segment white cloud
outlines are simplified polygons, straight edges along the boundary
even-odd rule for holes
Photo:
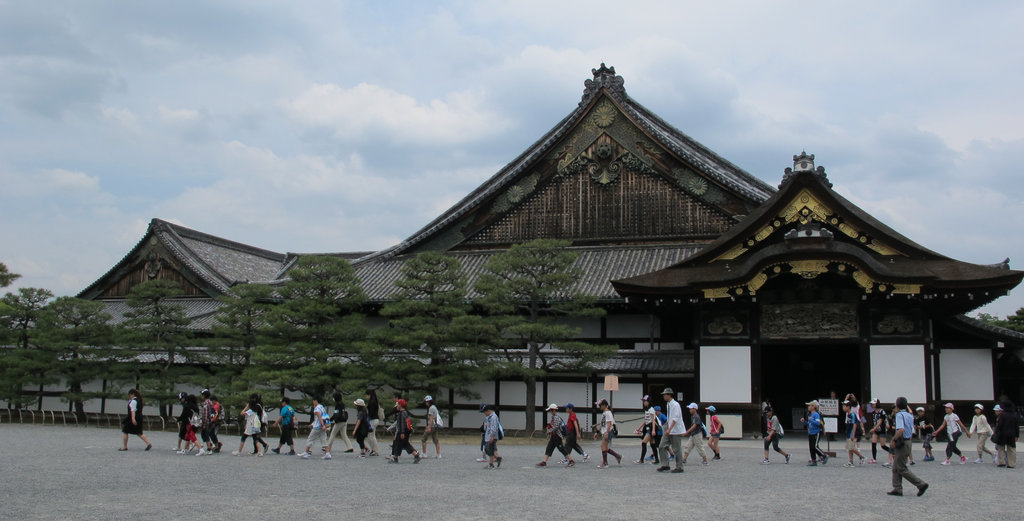
[[[485,108],[485,97],[480,91],[460,91],[450,93],[444,100],[434,99],[422,102],[411,96],[376,85],[361,83],[347,90],[336,84],[314,84],[294,98],[283,103],[285,110],[298,123],[314,127],[330,129],[338,139],[345,141],[383,140],[397,144],[443,144],[448,145],[472,142],[501,132],[507,124],[498,116]]]

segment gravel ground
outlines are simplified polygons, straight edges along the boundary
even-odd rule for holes
[[[150,432],[153,450],[144,453],[142,441],[132,437],[128,452],[119,452],[120,432],[90,427],[31,426],[0,424],[0,519],[219,519],[381,518],[386,519],[578,519],[696,518],[708,516],[712,519],[902,519],[921,518],[962,519],[1001,519],[1020,518],[1019,494],[1024,478],[1019,470],[996,469],[992,464],[941,466],[937,463],[919,463],[912,469],[932,486],[923,498],[913,497],[913,486],[904,486],[910,497],[889,497],[890,471],[878,465],[842,469],[845,457],[816,468],[806,468],[807,452],[803,435],[791,435],[782,444],[795,455],[789,466],[774,452],[772,465],[761,465],[760,441],[722,441],[722,460],[702,468],[695,453],[683,474],[657,473],[654,466],[629,463],[640,455],[637,440],[630,438],[617,439],[615,445],[624,455],[623,463],[601,471],[596,468],[600,450],[592,441],[584,448],[597,456],[575,468],[535,468],[544,450],[540,441],[499,443],[504,464],[493,472],[474,462],[479,450],[470,436],[442,439],[443,459],[427,459],[415,466],[407,455],[398,465],[387,465],[382,458],[359,458],[337,451],[332,461],[272,455],[263,458],[230,456],[230,449],[237,448],[237,437],[222,437],[227,453],[207,457],[179,456],[171,450],[176,444],[176,432]],[[921,447],[915,445],[915,456],[922,457]]]

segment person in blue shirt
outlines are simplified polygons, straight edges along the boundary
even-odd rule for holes
[[[860,463],[863,464],[865,458],[857,446],[857,434],[860,424],[860,418],[853,409],[853,402],[849,401],[844,401],[843,406],[845,417],[845,425],[844,436],[846,443],[846,449],[848,453],[849,459],[848,463],[844,464],[844,467],[854,467],[853,460],[853,455],[856,454],[860,457]]]
[[[809,461],[808,466],[817,466],[817,461],[819,456],[823,464],[827,464],[828,456],[821,450],[819,446],[824,426],[822,418],[818,411],[819,403],[816,399],[806,403],[808,413],[807,417],[800,419],[808,428],[808,441],[811,460]]]
[[[280,435],[278,447],[271,450],[276,454],[280,454],[281,449],[286,445],[291,447],[290,455],[296,455],[293,438],[295,427],[294,416],[295,418],[295,410],[290,404],[290,399],[284,396],[281,400],[281,406],[278,420],[274,423],[280,427]]]
[[[893,496],[903,496],[902,480],[905,479],[918,488],[917,496],[923,495],[930,485],[919,478],[908,469],[907,462],[911,452],[911,441],[914,431],[914,419],[908,409],[908,400],[903,396],[897,398],[896,403],[897,413],[894,420],[895,433],[890,442],[890,451],[894,456],[894,463],[892,469],[892,489],[887,494]]]

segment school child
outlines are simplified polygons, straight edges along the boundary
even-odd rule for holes
[[[662,410],[662,406],[655,406],[654,409],[656,417],[655,433],[652,440],[653,456],[648,458],[653,460],[652,464],[661,465],[659,448],[663,437],[664,431],[663,427],[667,419],[667,415]],[[671,457],[675,457],[673,453]]]
[[[868,404],[872,406],[872,422],[870,430],[871,438],[871,447],[872,455],[868,463],[873,464],[877,464],[877,452],[880,443],[883,451],[889,452],[888,445],[885,438],[890,421],[886,411],[880,407],[880,402],[878,398],[875,398]]]
[[[500,468],[502,461],[502,457],[498,454],[497,446],[498,438],[502,431],[501,425],[492,405],[482,404],[481,411],[485,415],[484,426],[484,430],[485,454],[488,458],[488,464],[487,469],[493,469]]]
[[[983,452],[991,456],[995,462],[995,454],[986,446],[986,442],[991,436],[993,431],[984,413],[984,408],[982,404],[978,403],[973,406],[975,414],[972,420],[972,424],[968,433],[968,438],[976,434],[978,438],[977,445],[977,451],[978,457],[975,461],[976,464],[984,463],[983,456]]]
[[[332,458],[327,439],[327,432],[330,427],[331,423],[330,417],[326,409],[322,404],[319,396],[313,396],[312,402],[313,406],[311,428],[306,447],[297,457],[308,459],[311,454],[312,446],[315,441],[319,441],[324,453],[322,460],[331,460]]]
[[[281,449],[287,444],[291,449],[288,455],[296,455],[293,437],[295,426],[295,410],[290,404],[290,399],[286,396],[281,399],[281,407],[278,418],[275,423],[280,429],[280,433],[279,444],[277,448],[271,449],[275,454],[280,454]]]
[[[702,465],[707,466],[709,463],[704,446],[705,444],[706,429],[699,415],[699,408],[697,403],[690,403],[688,407],[691,417],[690,426],[683,435],[687,437],[687,442],[685,447],[682,461],[685,464],[691,450],[695,447],[702,458]]]
[[[924,407],[917,407],[915,410],[915,430],[917,430],[919,437],[922,441],[922,446],[925,452],[925,456],[922,460],[926,462],[934,461],[931,441],[933,438],[934,426],[930,423],[926,417]]]
[[[262,407],[253,399],[250,400],[242,412],[245,417],[245,427],[242,434],[238,450],[231,453],[238,457],[242,452],[246,441],[250,436],[253,438],[257,457],[262,457],[264,454],[262,450],[260,436],[262,425],[261,419],[263,415]]]
[[[421,458],[420,453],[414,449],[410,441],[410,437],[412,433],[411,423],[406,408],[408,403],[403,399],[396,400],[396,409],[395,436],[392,447],[392,455],[389,463],[398,463],[398,459],[402,451],[404,450],[413,455],[414,459],[413,463],[419,463]]]
[[[366,458],[368,450],[365,443],[369,430],[369,419],[365,401],[362,399],[356,399],[353,403],[356,407],[357,420],[353,428],[352,434],[356,442],[360,449],[360,458]]]
[[[779,447],[779,442],[784,436],[784,430],[777,416],[774,415],[772,407],[768,406],[764,410],[766,421],[765,432],[767,433],[764,439],[764,458],[761,464],[770,464],[769,455],[769,447],[771,446],[775,452],[782,454],[785,458],[785,463],[789,464],[792,455]]]
[[[857,434],[860,422],[859,416],[853,409],[853,403],[848,400],[843,403],[845,418],[845,429],[844,433],[845,437],[849,460],[843,467],[849,468],[854,467],[853,460],[853,455],[856,453],[860,458],[861,465],[865,459],[857,447]]]
[[[966,464],[966,458],[957,447],[957,443],[960,437],[967,429],[958,416],[954,411],[954,405],[951,403],[944,404],[945,414],[943,421],[938,428],[935,429],[934,434],[936,437],[945,428],[947,431],[948,442],[945,450],[946,458],[941,465],[950,465],[950,459],[954,453],[960,456],[960,464]]]
[[[574,450],[583,455],[583,461],[585,462],[589,459],[589,455],[582,449],[578,442],[582,437],[582,429],[572,403],[567,403],[565,407],[568,413],[568,417],[566,421],[566,438],[564,444],[566,451],[566,458],[561,461],[569,467],[575,466],[575,461],[571,460],[570,456]]]
[[[602,458],[602,462],[597,468],[608,468],[608,463],[607,459],[609,454],[616,458],[618,464],[621,464],[622,456],[610,447],[617,431],[613,414],[606,399],[602,399],[594,404],[602,410],[601,419],[599,425],[599,432],[595,434],[595,439],[600,438],[601,442]]]
[[[636,433],[641,436],[641,454],[639,459],[633,463],[642,464],[645,462],[647,449],[650,444],[652,454],[657,455],[657,448],[654,444],[653,439],[657,418],[655,410],[651,405],[649,395],[644,395],[642,399],[642,403],[644,411],[643,423],[637,428]]]
[[[715,454],[712,460],[721,460],[719,448],[719,443],[721,435],[724,431],[724,426],[716,414],[717,410],[715,406],[707,406],[706,410],[710,416],[708,421],[710,438],[708,441],[708,446]]]
[[[819,446],[824,424],[820,414],[818,411],[819,403],[816,399],[806,403],[808,414],[806,418],[801,418],[801,422],[807,426],[808,434],[808,443],[811,460],[808,462],[808,466],[817,466],[817,461],[820,456],[823,465],[827,464],[828,456],[821,450]]]
[[[563,437],[567,435],[566,430],[565,423],[557,413],[558,409],[558,405],[553,403],[549,405],[546,410],[550,415],[550,419],[547,425],[546,431],[549,436],[549,440],[545,449],[545,454],[543,460],[535,465],[538,467],[543,467],[547,466],[547,462],[555,449],[559,450],[566,459],[568,466],[573,466],[575,465],[570,452],[565,449]]]

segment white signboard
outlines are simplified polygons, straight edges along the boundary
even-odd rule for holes
[[[839,399],[823,399],[818,399],[819,405],[819,413],[824,416],[839,416]],[[834,430],[829,432],[835,432]]]
[[[834,417],[823,417],[824,425],[824,429],[826,433],[838,433],[838,418]]]

